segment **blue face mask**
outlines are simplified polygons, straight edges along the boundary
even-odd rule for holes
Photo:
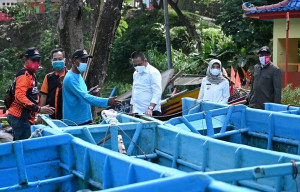
[[[84,72],[85,71],[87,67],[87,63],[80,63],[80,64],[77,68],[80,73]]]
[[[54,69],[55,70],[62,70],[65,66],[65,62],[63,61],[54,61],[53,63],[52,61],[52,65]]]

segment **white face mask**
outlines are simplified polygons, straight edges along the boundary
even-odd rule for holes
[[[139,73],[143,73],[146,67],[144,66],[137,66],[135,67],[134,67],[137,72]]]
[[[215,76],[218,76],[220,73],[220,69],[210,69],[210,73]]]
[[[260,62],[262,66],[266,65],[267,64],[271,61],[271,57],[269,56],[262,56],[260,57],[259,58]]]

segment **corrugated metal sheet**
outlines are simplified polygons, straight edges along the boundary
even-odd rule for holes
[[[202,80],[205,76],[204,76],[188,75],[187,76],[183,76],[175,80],[174,84],[175,86],[180,85],[197,85],[201,84]]]

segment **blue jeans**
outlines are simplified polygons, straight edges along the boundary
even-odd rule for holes
[[[31,128],[31,123],[29,121],[19,118],[16,117],[11,115],[7,115],[7,119],[13,130],[13,139],[14,141],[19,140],[28,139],[30,137],[31,133],[30,126]]]

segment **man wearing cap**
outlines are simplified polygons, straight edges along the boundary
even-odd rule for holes
[[[251,89],[248,100],[249,102],[249,107],[260,109],[264,109],[264,103],[270,102],[273,103],[281,103],[281,98],[282,80],[281,73],[280,69],[271,62],[271,52],[268,46],[264,46],[259,50],[258,55],[260,63],[254,66],[254,74],[251,81]]]
[[[13,102],[8,110],[8,114],[7,118],[9,123],[13,129],[13,134],[14,140],[19,140],[26,139],[30,137],[30,126],[34,123],[37,113],[47,114],[51,114],[55,111],[52,107],[46,106],[41,107],[38,105],[39,101],[38,88],[38,83],[36,77],[35,72],[40,65],[40,58],[41,58],[39,50],[34,47],[30,47],[25,53],[25,63],[24,68],[19,71],[16,76],[14,82],[15,89],[14,98]]]
[[[52,65],[54,70],[54,72],[48,73],[45,77],[40,92],[42,93],[40,101],[40,106],[50,105],[50,106],[55,108],[55,112],[51,115],[49,116],[53,119],[62,119],[62,84],[65,76],[67,72],[65,65],[66,58],[65,57],[65,52],[61,49],[53,49],[51,52],[50,56]]]
[[[88,93],[87,87],[81,75],[87,68],[87,64],[88,58],[92,58],[92,56],[88,55],[87,51],[83,49],[78,49],[73,53],[72,58],[72,68],[67,74],[64,80],[63,85],[63,118],[66,124],[71,125],[80,125],[89,124],[92,122],[92,118],[91,105],[101,107],[106,107],[109,105],[113,106],[122,104],[114,97],[109,98],[105,98],[97,97],[92,95]]]

